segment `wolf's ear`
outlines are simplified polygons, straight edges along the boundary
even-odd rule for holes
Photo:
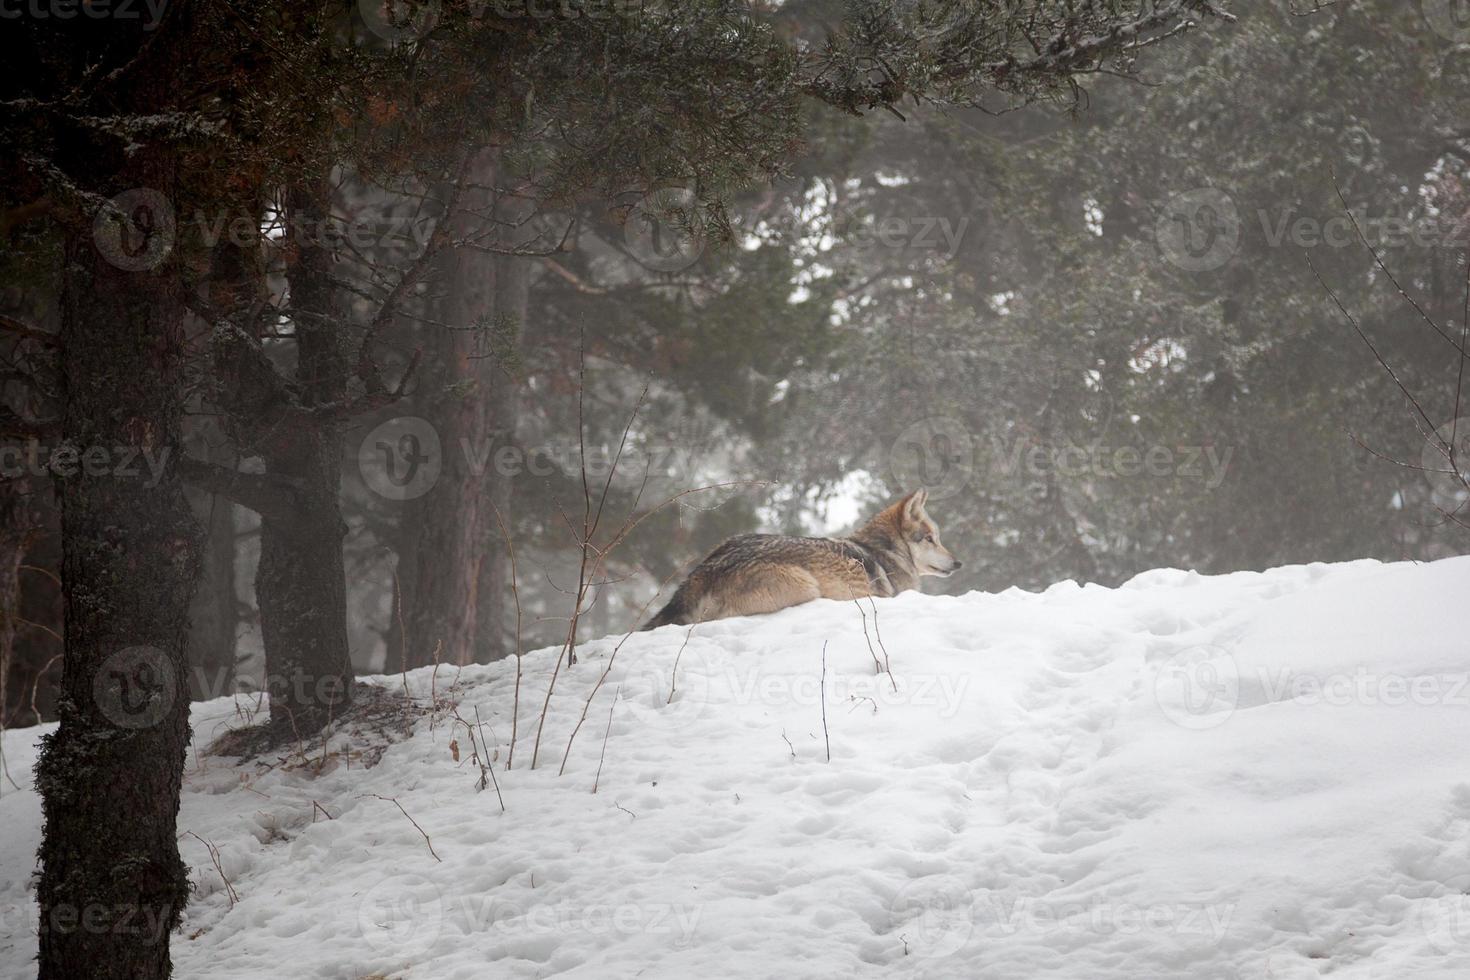
[[[927,497],[927,492],[926,488],[920,488],[909,495],[904,501],[903,513],[909,519],[916,522],[922,520],[924,513],[924,507]]]

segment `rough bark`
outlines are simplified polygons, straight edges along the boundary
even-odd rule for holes
[[[6,727],[14,716],[19,703],[11,684],[22,597],[21,565],[33,539],[38,531],[30,503],[31,492],[28,480],[14,479],[7,482],[4,493],[0,495],[0,728]]]
[[[84,468],[57,480],[62,516],[65,647],[58,729],[47,738],[36,770],[45,824],[40,856],[40,980],[163,978],[170,973],[169,935],[188,897],[188,879],[176,844],[175,827],[188,733],[188,700],[180,688],[186,669],[187,614],[195,583],[197,529],[185,502],[175,466],[181,452],[182,370],[185,348],[182,286],[170,264],[148,271],[127,271],[112,264],[93,245],[90,225],[69,232],[62,308],[63,439],[83,452],[134,449],[168,457],[156,484],[146,470],[129,476],[112,467],[99,474]],[[176,162],[166,150],[150,148],[129,159],[122,186],[150,187],[171,195],[176,185]]]

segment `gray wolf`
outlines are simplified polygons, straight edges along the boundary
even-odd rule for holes
[[[818,598],[848,600],[869,596],[890,596],[917,587],[921,575],[949,576],[962,565],[940,542],[938,527],[925,511],[926,491],[921,488],[885,508],[849,538],[824,538],[758,534],[739,535],[724,542],[695,567],[664,608],[641,628],[647,630],[670,624],[688,625],[722,618],[772,612]]]

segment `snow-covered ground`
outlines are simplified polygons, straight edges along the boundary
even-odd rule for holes
[[[1122,978],[1470,978],[1470,557],[1423,565],[1315,565],[1215,577],[1152,571],[1115,590],[1060,584],[1040,594],[905,595],[874,606],[893,676],[874,673],[874,609],[823,601],[769,616],[658,632],[590,642],[556,680],[535,769],[529,767],[555,651],[526,656],[514,767],[506,771],[515,665],[466,668],[452,690],[460,718],[480,721],[498,752],[498,787],[479,792],[467,728],[440,709],[368,769],[332,754],[322,766],[240,764],[191,752],[178,826],[198,890],[172,946],[179,978],[819,977]],[[5,755],[22,791],[0,791],[0,977],[34,975],[33,861],[41,811],[28,777],[40,728],[5,733]],[[195,705],[197,746],[241,723],[234,702]],[[558,775],[570,733],[586,706],[586,718]],[[432,681],[421,671],[407,679],[426,698]],[[217,846],[226,884],[199,838]],[[442,697],[454,675],[442,668],[433,688]]]

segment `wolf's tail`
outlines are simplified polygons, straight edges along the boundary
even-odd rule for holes
[[[686,625],[690,622],[683,589],[680,588],[666,605],[646,623],[639,630],[646,631],[670,624]]]

